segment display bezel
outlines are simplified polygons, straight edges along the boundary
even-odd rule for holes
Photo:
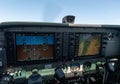
[[[102,42],[103,34],[102,33],[98,33],[94,32],[92,33],[86,32],[84,33],[76,33],[75,36],[75,52],[74,59],[83,59],[96,58],[103,57],[102,54]],[[101,35],[100,38],[100,44],[99,53],[95,55],[84,55],[80,56],[78,55],[79,45],[79,41],[80,35],[83,35],[81,34],[87,34],[85,35],[89,34],[92,34]]]
[[[45,63],[54,62],[55,58],[55,33],[53,32],[11,32],[12,36],[12,41],[8,39],[8,37],[5,38],[9,40],[6,41],[9,41],[11,44],[12,42],[13,47],[11,52],[10,50],[9,47],[10,47],[9,44],[7,49],[7,54],[8,66],[20,66],[27,65],[36,64]],[[19,34],[23,35],[21,34],[30,35],[48,35],[49,37],[49,35],[53,36],[53,58],[47,59],[36,60],[26,61],[18,61],[17,58],[17,52],[16,47],[17,49],[16,45],[17,47],[16,42],[16,35],[17,35]],[[12,52],[12,54],[10,54],[8,53]],[[8,45],[9,43],[7,42]],[[7,33],[6,34],[7,36]],[[12,59],[9,59],[10,58]]]

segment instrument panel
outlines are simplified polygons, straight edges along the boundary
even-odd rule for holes
[[[76,60],[90,58],[101,58],[103,57],[102,52],[103,54],[102,50],[103,34],[101,33],[78,33],[80,34],[76,33],[62,32],[63,33],[57,32],[5,32],[5,35],[7,47],[6,49],[7,53],[8,66],[19,66],[25,64],[27,65],[32,64],[46,63],[46,61],[48,62],[63,61]],[[72,65],[71,66],[72,68]]]
[[[5,75],[4,79],[6,77],[5,73],[10,75],[10,77],[7,75],[8,79],[11,79],[11,75],[13,77],[14,81],[15,84],[19,82],[23,81],[21,84],[30,78],[30,77],[33,73],[32,69],[36,69],[38,70],[34,72],[36,72],[40,75],[45,83],[45,84],[49,84],[51,80],[56,81],[55,75],[56,71],[54,71],[58,68],[62,69],[57,71],[62,71],[65,76],[66,80],[70,80],[71,84],[73,84],[72,80],[79,81],[84,79],[86,82],[86,75],[88,79],[93,73],[95,75],[97,71],[97,63],[99,62],[103,65],[105,61],[105,57],[111,57],[112,55],[119,56],[119,52],[120,48],[119,47],[120,35],[119,30],[115,29],[108,28],[107,30],[106,28],[99,26],[79,26],[71,25],[71,26],[60,24],[52,25],[54,24],[36,24],[32,25],[30,24],[18,25],[12,24],[14,25],[4,25],[0,26],[2,29],[0,33],[0,63],[0,75]],[[110,50],[111,49],[114,51],[109,52]],[[101,71],[103,70],[102,68]],[[54,84],[56,83],[51,83]]]

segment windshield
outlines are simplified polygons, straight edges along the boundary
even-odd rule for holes
[[[74,15],[76,19],[75,18],[75,23],[86,24],[120,24],[120,10],[119,12],[120,4],[119,6],[120,2],[119,0],[0,0],[0,22],[11,21],[29,21],[46,22],[56,22],[60,23],[62,22],[62,18],[67,15]]]

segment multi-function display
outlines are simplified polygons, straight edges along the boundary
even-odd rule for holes
[[[77,34],[78,38],[77,36],[77,45],[76,43],[77,47],[76,45],[77,50],[76,53],[77,51],[77,56],[90,56],[99,55],[100,54],[101,42],[101,34],[87,33],[83,34],[85,33],[81,34]]]

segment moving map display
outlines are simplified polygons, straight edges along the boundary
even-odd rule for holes
[[[79,38],[78,47],[78,56],[82,56],[91,55],[89,56],[94,55],[98,55],[100,53],[101,39],[101,34],[80,34]]]

